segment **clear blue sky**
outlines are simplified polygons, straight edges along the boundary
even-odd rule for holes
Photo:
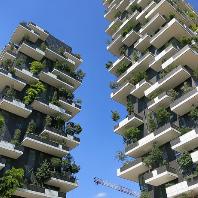
[[[107,61],[115,59],[106,51],[106,42],[108,38],[104,31],[109,23],[103,18],[104,10],[102,4],[102,0],[31,0],[21,0],[17,1],[11,0],[6,0],[1,2],[0,23],[0,48],[3,48],[8,41],[17,24],[21,21],[32,21],[39,25],[61,40],[72,46],[75,52],[82,54],[84,61],[81,67],[87,75],[83,85],[79,90],[76,95],[82,99],[83,103],[83,111],[73,120],[80,123],[84,129],[81,139],[81,144],[76,150],[72,152],[77,163],[81,165],[81,170],[78,176],[80,183],[80,187],[69,194],[67,198],[95,198],[99,197],[114,198],[127,198],[128,196],[101,186],[96,186],[93,182],[93,177],[97,176],[133,189],[138,190],[138,186],[133,183],[121,179],[116,176],[116,170],[120,165],[114,157],[116,152],[124,148],[121,138],[113,133],[113,123],[111,119],[111,110],[119,110],[125,116],[125,111],[122,106],[110,100],[110,95],[109,82],[113,80],[113,76],[107,72],[104,66]],[[198,8],[198,4],[197,0],[189,0],[194,7]],[[106,196],[97,196],[98,193],[106,193]]]

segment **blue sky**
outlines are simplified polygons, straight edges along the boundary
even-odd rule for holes
[[[76,93],[77,97],[81,98],[83,102],[83,111],[73,120],[80,123],[84,130],[81,136],[81,144],[76,150],[72,152],[77,163],[81,165],[81,171],[78,175],[80,186],[79,188],[68,194],[68,198],[98,198],[102,197],[111,198],[127,198],[128,196],[101,186],[96,186],[93,182],[93,178],[96,176],[138,191],[138,186],[133,183],[121,179],[116,176],[116,170],[120,165],[115,158],[115,153],[124,148],[121,138],[113,133],[113,123],[111,119],[111,110],[116,110],[120,111],[124,118],[126,114],[125,109],[120,105],[114,102],[110,98],[109,82],[115,79],[107,71],[104,66],[107,61],[116,59],[106,51],[106,42],[109,38],[104,32],[108,24],[103,17],[104,11],[102,4],[102,0],[58,0],[54,1],[50,0],[21,0],[17,1],[11,0],[1,1],[0,24],[0,48],[3,48],[8,41],[17,24],[21,21],[32,21],[39,25],[61,40],[72,46],[75,52],[80,53],[85,60],[81,67],[87,74],[83,85]],[[197,0],[190,0],[193,6],[198,8],[198,4]]]

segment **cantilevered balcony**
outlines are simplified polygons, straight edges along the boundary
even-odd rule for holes
[[[118,12],[117,7],[117,5],[115,4],[108,10],[107,11],[105,15],[104,14],[104,18],[105,18],[110,21],[113,21],[117,12]]]
[[[198,130],[197,128],[192,130],[191,130],[183,135],[172,141],[171,142],[171,147],[172,149],[182,153],[182,152],[186,151],[190,151],[195,149],[196,147],[197,149],[198,134]]]
[[[125,164],[124,166],[117,170],[117,176],[118,176],[122,178],[136,182],[140,181],[139,180],[138,176],[144,173],[150,169],[143,163],[143,162],[142,158],[139,158],[133,161],[131,161]]]
[[[162,64],[162,68],[164,69],[168,67],[168,66],[173,64],[180,65],[188,65],[192,70],[196,70],[197,68],[198,57],[198,53],[194,50],[193,49],[191,46],[188,45],[184,47],[170,58],[165,62]]]
[[[116,9],[120,11],[121,12],[123,12],[125,10],[129,3],[129,0],[121,0],[119,4],[118,4]]]
[[[53,117],[57,117],[55,116],[59,115],[66,121],[68,121],[72,117],[66,110],[51,103],[47,102],[46,101],[41,99],[36,99],[38,100],[34,100],[31,105],[33,109],[38,111],[44,114],[49,115]]]
[[[78,187],[78,185],[75,181],[74,179],[71,179],[65,176],[55,176],[57,177],[52,177],[45,183],[48,185],[53,186],[59,188],[61,192],[68,192]]]
[[[179,66],[178,67],[174,69],[170,72],[164,77],[154,84],[149,88],[145,91],[145,96],[149,97],[150,95],[159,90],[162,91],[166,91],[176,87],[180,84],[186,80],[190,77],[190,73],[184,68],[186,67]]]
[[[156,4],[153,0],[148,6],[144,8],[145,9],[141,11],[143,12],[139,12],[141,13],[136,17],[136,20],[140,22],[141,23],[145,23],[147,19],[145,17],[149,11],[150,12],[156,5]]]
[[[115,38],[122,34],[125,29],[130,25],[132,24],[134,28],[138,23],[137,19],[136,21],[136,16],[140,13],[137,11],[135,11],[129,18],[125,20],[122,24],[113,35],[112,37]]]
[[[52,74],[55,74],[56,76],[60,76],[60,78],[64,80],[65,82],[69,82],[67,83],[71,85],[75,88],[73,89],[77,89],[81,84],[81,82],[73,77],[72,77],[68,74],[63,71],[61,71],[57,69],[53,69]]]
[[[11,41],[14,43],[19,44],[23,39],[25,35],[27,35],[29,40],[34,43],[38,40],[39,36],[39,34],[35,32],[35,31],[31,29],[24,23],[20,23],[18,27],[16,29],[12,36]]]
[[[111,36],[114,34],[119,27],[120,25],[121,27],[122,21],[118,18],[116,18],[108,27],[105,32]]]
[[[148,109],[152,111],[155,111],[161,107],[167,108],[171,103],[173,99],[167,92],[163,92],[163,93],[156,97],[148,103]]]
[[[143,56],[128,69],[127,70],[127,71],[122,74],[117,81],[118,83],[122,83],[127,80],[125,79],[130,79],[134,73],[135,72],[139,71],[143,72],[143,71],[147,70],[150,63],[151,62],[153,61],[154,57],[149,51],[148,53],[147,53]]]
[[[31,148],[35,150],[41,151],[41,152],[58,157],[63,157],[68,154],[68,148],[67,148],[64,146],[59,144],[45,139],[41,137],[34,134],[26,134],[26,135],[23,140],[21,144],[26,147]]]
[[[138,50],[139,51],[143,52],[148,48],[151,46],[150,41],[151,37],[147,34],[146,34],[140,38],[134,45],[134,48]]]
[[[140,38],[140,35],[136,32],[133,30],[132,30],[123,38],[122,42],[129,47],[134,43]]]
[[[77,104],[73,103],[75,102],[71,103],[67,101],[63,98],[59,98],[59,102],[58,100],[60,107],[61,107],[67,111],[69,112],[69,115],[70,113],[72,117],[73,117],[81,111],[81,106]]]
[[[190,153],[193,163],[194,163],[198,164],[198,150],[193,151],[191,154]]]
[[[163,166],[161,167],[156,169],[151,172],[146,174],[145,177],[145,183],[148,184],[152,185],[153,186],[159,186],[163,184],[167,183],[178,178],[178,176],[175,169],[172,168],[167,166]]]
[[[134,113],[130,115],[129,115],[116,126],[114,128],[114,132],[119,133],[117,134],[123,135],[124,132],[131,127],[137,127],[143,124],[143,118],[138,115]]]
[[[195,87],[193,90],[185,94],[176,100],[170,105],[171,111],[172,111],[181,116],[189,112],[194,104],[194,106],[197,106],[198,104],[198,87]]]
[[[16,58],[16,54],[10,51],[7,51],[3,52],[2,56],[0,58],[0,63],[2,63],[7,60],[9,60],[13,62],[14,62],[14,61]]]
[[[182,37],[186,37],[188,38],[193,36],[193,34],[189,29],[185,27],[174,18],[156,34],[150,39],[150,42],[154,47],[159,48],[163,46],[166,43],[172,38],[176,38],[177,40],[181,40]]]
[[[39,81],[38,77],[28,70],[23,68],[15,67],[15,75],[21,79],[22,79],[26,82],[31,85],[32,84],[34,84],[38,82]]]
[[[61,62],[64,61],[62,62],[66,62],[68,66],[72,68],[76,68],[75,63],[75,61],[71,60],[73,59],[67,58],[65,57],[52,50],[53,49],[46,48],[45,52],[45,56],[49,59],[53,61],[57,61],[57,60]]]
[[[27,118],[32,112],[31,108],[28,107],[23,103],[22,102],[15,99],[10,98],[3,96],[5,97],[0,98],[0,109],[2,109],[9,112],[22,117],[25,118]]]
[[[46,40],[49,35],[49,33],[37,25],[31,22],[27,25],[30,27],[30,28],[34,30],[34,32],[38,33],[39,34],[39,38],[44,41]]]
[[[6,163],[6,159],[5,159],[1,157],[0,158],[0,170],[1,170],[5,167]]]
[[[156,143],[160,146],[176,138],[180,135],[180,133],[175,125],[169,123],[161,127],[152,133],[149,134],[135,143],[133,143],[127,146],[125,150],[125,154],[130,156],[133,157],[140,157],[147,153],[149,153],[153,147],[153,144]]]
[[[155,57],[154,61],[150,63],[149,67],[153,69],[158,72],[161,70],[162,70],[162,66],[163,62],[164,61],[170,58],[178,52],[178,49],[171,44],[169,46],[160,53],[157,55]]]
[[[1,68],[0,69],[0,90],[2,90],[7,86],[11,87],[16,90],[20,91],[24,90],[23,89],[26,85],[26,83],[21,80],[20,80],[13,75],[7,71]]]
[[[118,90],[112,93],[111,94],[111,98],[116,101],[122,104],[126,105],[127,103],[127,97],[130,93],[133,87],[133,85],[131,83],[128,82],[124,83],[120,88],[119,86]]]
[[[57,88],[61,88],[63,87],[69,90],[74,91],[74,86],[71,85],[63,80],[63,78],[61,78],[58,76],[50,72],[46,72],[42,71],[39,75],[39,79],[44,82],[52,86]]]
[[[143,8],[143,9],[149,5],[152,0],[137,0],[137,4]]]
[[[132,95],[138,98],[142,98],[144,95],[144,91],[146,90],[152,85],[151,82],[148,81],[144,79],[143,80],[136,84],[132,89],[130,93]]]
[[[24,42],[19,46],[18,51],[23,53],[28,56],[38,61],[42,61],[40,60],[45,56],[45,52],[44,52],[40,49],[37,47],[26,42]]]
[[[64,55],[68,60],[70,60],[75,63],[74,69],[76,69],[79,65],[83,63],[83,62],[82,58],[78,57],[77,57],[73,54],[66,51],[65,50]]]
[[[156,14],[151,20],[142,27],[139,31],[139,33],[143,35],[147,33],[148,34],[150,35],[157,31],[166,21],[162,15],[158,14]]]
[[[14,195],[18,197],[33,198],[61,198],[65,197],[65,194],[60,192],[49,189],[43,188],[37,186],[31,185],[27,185],[23,186],[23,188],[18,188],[14,193]]]
[[[123,46],[122,39],[123,38],[121,34],[120,36],[119,36],[113,40],[112,41],[107,47],[107,51],[108,49],[112,54],[116,56],[120,56],[120,48]]]
[[[80,144],[80,139],[70,135],[68,135],[61,131],[54,128],[48,127],[44,127],[46,128],[42,131],[41,136],[45,136],[46,135],[48,136],[50,140],[55,141],[61,143],[64,141],[68,147],[69,150],[73,149]]]
[[[109,72],[110,72],[116,76],[119,76],[117,72],[117,70],[120,66],[124,64],[128,65],[132,63],[130,62],[132,62],[130,58],[124,55],[122,56],[113,63],[113,65],[109,68]]]
[[[15,145],[10,143],[6,141],[1,140],[0,143],[0,155],[8,157],[14,159],[18,159],[22,154],[23,156],[23,148],[19,146],[15,146]]]

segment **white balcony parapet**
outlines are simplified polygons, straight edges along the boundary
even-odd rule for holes
[[[46,184],[52,186],[60,188],[60,191],[63,192],[68,192],[78,187],[78,184],[74,182],[67,181],[60,178],[51,177],[50,180],[47,181]]]
[[[27,118],[32,112],[33,111],[29,108],[27,108],[25,104],[20,101],[13,99],[8,98],[6,97],[2,97],[4,98],[0,99],[0,109],[2,109],[9,112],[22,117],[25,118]]]
[[[66,148],[62,145],[54,142],[52,142],[41,137],[33,134],[26,134],[26,135],[23,140],[21,144],[26,147],[31,148],[35,150],[37,150],[51,155],[59,157],[63,157],[69,153],[68,148]]]
[[[152,10],[156,5],[157,4],[153,1],[151,1],[151,2],[148,6],[144,8],[145,9],[141,11],[143,12],[139,12],[141,13],[136,17],[136,20],[140,22],[140,23],[144,23],[146,20],[145,16],[146,16],[148,12]]]
[[[122,104],[126,105],[127,103],[127,97],[130,93],[133,87],[133,85],[131,83],[127,82],[121,86],[118,90],[112,93],[111,94],[111,98],[116,101]]]
[[[169,182],[178,178],[178,176],[175,170],[175,169],[172,168],[167,166],[166,168],[166,166],[162,166],[162,167],[156,169],[151,172],[146,174],[145,177],[145,183],[148,184],[152,185],[153,186],[159,186],[165,183]]]
[[[196,147],[197,149],[198,134],[198,130],[196,129],[192,129],[194,130],[191,130],[183,135],[172,141],[171,142],[171,147],[172,149],[182,153],[182,152],[186,151],[190,151],[195,149]]]
[[[0,155],[8,157],[14,159],[18,159],[22,154],[23,156],[23,152],[21,147],[16,147],[15,145],[10,143],[6,141],[1,140],[0,143]]]
[[[193,36],[193,33],[189,31],[189,29],[185,27],[180,23],[176,20],[178,19],[173,18],[170,22],[165,25],[161,30],[150,39],[150,44],[156,47],[156,48],[160,48],[161,47],[166,43],[172,38],[177,38],[175,39],[179,40],[183,37],[187,37],[188,38]]]
[[[38,77],[31,72],[26,69],[22,68],[15,67],[15,75],[20,78],[27,82],[27,83],[31,85],[32,84],[34,84],[38,82],[39,81]]]
[[[139,51],[143,52],[148,48],[151,46],[150,41],[151,37],[147,34],[143,35],[145,36],[140,37],[140,39],[134,44],[134,48],[138,50]]]
[[[36,47],[34,47],[30,45],[25,42],[23,42],[18,49],[18,51],[23,53],[32,58],[38,61],[42,61],[40,60],[45,56],[45,52],[44,52],[40,49]]]
[[[0,90],[2,90],[7,86],[11,87],[19,91],[22,91],[23,89],[26,85],[26,83],[21,80],[18,79],[12,75],[12,74],[5,70],[1,68],[0,69]]]
[[[28,35],[28,39],[32,42],[35,43],[38,39],[40,37],[38,33],[37,33],[33,30],[31,29],[26,25],[22,23],[16,28],[16,29],[11,38],[11,41],[14,43],[18,44],[23,40],[24,36],[24,35]]]
[[[63,132],[53,128],[48,127],[44,127],[46,128],[42,131],[41,136],[45,136],[46,135],[48,136],[50,140],[60,142],[58,143],[62,143],[64,141],[66,142],[66,146],[67,145],[69,150],[73,149],[79,145],[80,143],[80,142],[79,138],[73,137],[75,136],[68,135]]]
[[[42,71],[39,75],[39,79],[48,84],[54,87],[59,88],[65,87],[67,89],[73,91],[75,90],[74,86],[73,86],[68,83],[64,81],[60,78],[58,78],[58,76],[50,72],[46,72]]]
[[[140,38],[140,35],[136,32],[134,30],[130,31],[123,39],[122,42],[129,47],[134,43]]]
[[[193,90],[185,94],[176,100],[170,105],[171,111],[172,111],[179,115],[180,116],[181,116],[187,113],[191,110],[193,105],[196,106],[198,105],[198,87],[195,87]]]
[[[124,64],[128,65],[132,62],[130,58],[125,56],[124,54],[123,56],[122,56],[114,62],[112,66],[109,68],[109,72],[110,72],[115,75],[118,76],[117,72],[117,68],[118,69],[120,65]]]
[[[68,121],[72,116],[66,112],[66,110],[51,103],[47,103],[44,101],[37,99],[38,100],[34,100],[32,104],[31,105],[31,106],[33,109],[50,116],[55,117],[58,115],[59,115],[66,121]]]
[[[117,169],[117,176],[131,181],[137,182],[139,181],[138,176],[142,174],[149,170],[149,166],[148,168],[143,162],[142,158],[138,158],[140,159],[137,159],[133,161],[129,162],[119,169]]]
[[[152,133],[148,134],[148,135],[141,139],[137,142],[131,144],[126,147],[125,152],[126,155],[137,158],[138,157],[140,157],[147,153],[149,153],[153,147],[153,144],[156,143],[160,146],[178,137],[179,135],[180,137],[180,133],[173,124],[166,124],[158,129]]]
[[[166,21],[163,16],[162,17],[159,13],[157,14],[147,23],[139,30],[139,33],[143,35],[147,33],[147,34],[151,35],[152,34],[160,28]]]
[[[141,81],[134,86],[131,91],[130,94],[138,98],[142,98],[144,95],[144,91],[146,90],[151,86],[151,82],[148,81],[144,79],[144,80]]]
[[[44,41],[46,40],[49,35],[49,33],[42,28],[35,24],[31,22],[27,25],[33,30],[35,30],[33,31],[39,34],[39,38]]]
[[[178,67],[174,69],[163,78],[158,81],[145,91],[145,96],[148,97],[155,92],[159,90],[162,91],[166,91],[172,88],[174,88],[183,82],[190,77],[190,73],[183,67],[182,66],[178,66]]]
[[[165,92],[156,97],[151,101],[148,104],[148,109],[152,111],[156,111],[159,107],[162,107],[167,108],[171,103],[173,99],[167,92]]]
[[[118,78],[117,83],[122,83],[127,80],[125,79],[130,79],[130,77],[135,73],[133,72],[141,71],[141,72],[146,70],[147,68],[148,70],[149,63],[153,61],[154,57],[149,51],[148,53],[147,53],[143,56],[129,68],[128,68],[126,72],[125,72]]]
[[[186,65],[192,69],[192,70],[196,70],[197,68],[198,57],[198,53],[194,50],[193,50],[191,46],[188,45],[184,47],[170,58],[165,62],[162,64],[162,68],[164,69],[168,67],[168,66],[173,64],[182,65]]]
[[[131,127],[137,127],[143,124],[143,118],[138,115],[134,113],[130,115],[119,123],[118,125],[114,127],[114,132],[119,134],[122,135],[123,135],[125,131]]]
[[[154,61],[151,63],[150,63],[149,67],[153,69],[158,72],[161,70],[162,70],[162,66],[160,66],[164,63],[162,62],[165,61],[170,58],[178,52],[178,49],[171,44],[169,46],[160,53],[157,55],[155,57]]]

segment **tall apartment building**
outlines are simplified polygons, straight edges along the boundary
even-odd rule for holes
[[[28,23],[22,22],[17,27],[12,36],[10,41],[5,47],[1,53],[0,58],[0,92],[1,96],[0,103],[0,182],[0,193],[1,197],[7,197],[10,190],[10,186],[18,186],[14,191],[12,197],[41,198],[56,198],[65,197],[68,192],[74,189],[78,186],[75,175],[79,170],[79,166],[76,165],[69,152],[81,143],[78,135],[82,130],[79,124],[70,121],[81,109],[80,100],[75,99],[74,95],[74,91],[81,85],[84,74],[78,67],[82,62],[80,55],[72,53],[72,48],[56,38],[46,31],[32,22]],[[15,180],[12,185],[5,182],[5,176],[9,176]],[[18,175],[23,176],[22,181]],[[20,182],[19,186],[16,182]]]
[[[133,158],[133,160],[125,162],[123,166],[116,171],[119,177],[139,183],[142,197],[146,198],[150,197],[157,198],[193,197],[198,196],[198,131],[197,127],[198,115],[198,47],[197,43],[198,21],[198,15],[188,3],[182,0],[104,0],[103,4],[106,8],[105,18],[111,22],[106,31],[113,39],[106,48],[118,59],[114,62],[109,61],[106,66],[109,72],[116,76],[116,82],[111,84],[111,88],[114,89],[111,95],[112,99],[126,107],[128,113],[126,117],[114,128],[114,132],[121,136],[126,144],[125,151],[125,155]]]

